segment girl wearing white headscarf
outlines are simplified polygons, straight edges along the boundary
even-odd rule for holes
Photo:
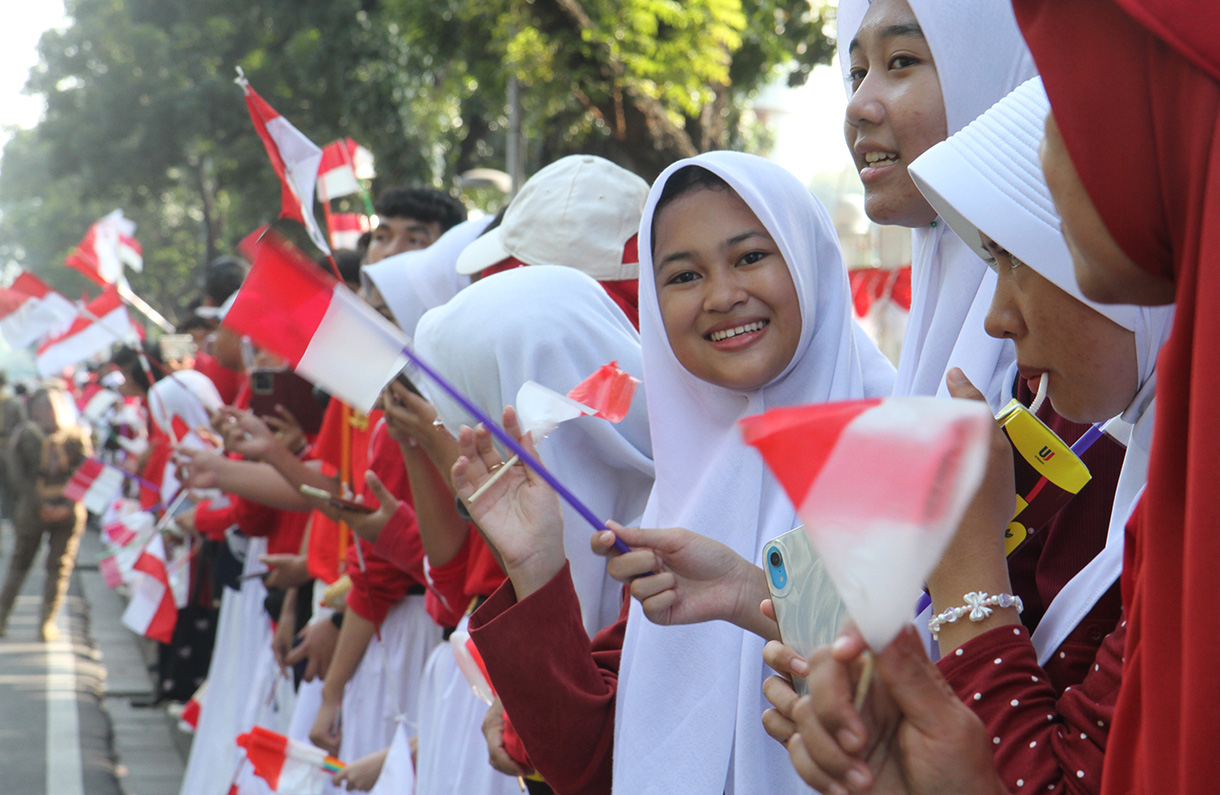
[[[466,288],[447,304],[428,312],[417,326],[416,350],[485,413],[497,419],[505,406],[515,403],[519,388],[530,379],[562,395],[610,361],[639,378],[642,373],[639,339],[629,321],[597,282],[571,268],[532,266],[495,275]],[[652,486],[653,470],[646,404],[638,395],[628,416],[616,425],[591,416],[565,422],[538,445],[546,465],[598,516],[639,519]],[[517,792],[517,782],[490,769],[481,726],[487,707],[472,695],[447,648],[429,675],[434,685],[443,685],[445,704],[429,687],[421,713],[418,793]],[[618,618],[621,604],[621,586],[607,575],[602,560],[591,553],[575,553],[570,558],[572,577],[589,637]],[[571,507],[562,505],[566,549],[587,550],[590,527]],[[475,422],[446,394],[434,388],[436,410],[448,429]]]
[[[1121,571],[1125,525],[1143,489],[1152,434],[1156,356],[1172,325],[1173,308],[1099,304],[1084,298],[1077,284],[1071,258],[1037,155],[1050,105],[1040,79],[1032,78],[958,134],[926,151],[910,168],[913,179],[940,214],[963,239],[972,242],[975,255],[994,264],[995,260],[981,241],[980,230],[1052,284],[1092,310],[1134,334],[1138,389],[1121,415],[1122,437],[1129,436],[1104,548],[1052,600],[1032,637],[1043,665],[1118,578]],[[1013,384],[1017,375],[1015,362],[1006,374],[1005,384]],[[1055,378],[1050,380],[1050,398],[1054,401]]]
[[[995,287],[995,277],[971,252],[971,248],[939,220],[913,229],[912,302],[894,390],[895,395],[947,395],[943,377],[950,367],[960,367],[994,405],[1004,388],[1004,376],[1013,360],[1012,344],[987,337],[982,324]],[[1009,3],[990,0],[908,0],[932,54],[939,78],[948,135],[955,133],[1035,73],[1033,62],[1022,38]],[[851,53],[871,0],[840,0],[837,13],[838,58],[851,97]]]
[[[793,507],[758,456],[742,442],[736,421],[771,408],[889,394],[893,370],[883,356],[858,333],[851,317],[847,277],[832,224],[824,208],[793,175],[756,156],[715,151],[673,164],[654,183],[640,228],[640,311],[644,369],[657,478],[642,520],[643,527],[684,527],[723,543],[757,566],[764,543],[799,524]],[[627,793],[716,793],[794,792],[801,786],[783,752],[761,731],[762,639],[724,622],[662,627],[647,621],[638,602],[632,603],[622,658],[615,729],[614,790]],[[668,180],[691,165],[705,169],[728,184],[770,235],[787,265],[799,305],[800,335],[793,357],[761,387],[743,392],[698,379],[679,359],[669,341],[654,278],[654,216]]]
[[[470,284],[470,277],[457,273],[454,264],[461,251],[482,233],[493,220],[492,215],[475,220],[464,221],[446,232],[434,243],[426,248],[397,254],[361,268],[361,280],[378,290],[398,325],[410,335],[414,334],[418,322],[429,309],[443,305]]]

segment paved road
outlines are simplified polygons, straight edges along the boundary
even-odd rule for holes
[[[121,625],[123,598],[106,588],[96,568],[99,546],[96,531],[87,531],[65,605],[58,620],[62,638],[49,644],[38,640],[37,620],[43,576],[42,560],[36,562],[17,602],[5,638],[0,639],[0,791],[6,795],[170,795],[178,791],[189,737],[181,734],[163,708],[151,706],[154,689],[148,666],[153,647]],[[4,526],[0,569],[6,571],[13,538]]]

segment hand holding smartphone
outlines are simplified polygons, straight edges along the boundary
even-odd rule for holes
[[[763,567],[774,608],[782,642],[806,659],[819,647],[833,642],[847,616],[846,608],[802,526],[769,541],[763,551]],[[806,695],[809,689],[804,678],[793,676],[793,686],[798,695]]]
[[[377,509],[372,506],[336,496],[326,490],[314,487],[303,483],[298,490],[306,496],[324,500],[333,508],[366,514],[374,513]]]

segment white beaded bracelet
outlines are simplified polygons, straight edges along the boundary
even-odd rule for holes
[[[990,595],[985,592],[970,592],[963,595],[966,605],[950,608],[935,616],[928,623],[934,640],[938,640],[938,634],[943,624],[956,622],[960,618],[967,616],[971,622],[981,622],[992,614],[992,607],[1008,608],[1015,607],[1018,613],[1023,612],[1023,603],[1020,597],[1005,593],[1004,594]]]

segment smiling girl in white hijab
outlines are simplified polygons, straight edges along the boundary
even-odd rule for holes
[[[1053,599],[1032,637],[1042,666],[1118,578],[1122,567],[1124,527],[1144,487],[1153,428],[1156,355],[1168,335],[1173,315],[1172,307],[1146,307],[1101,304],[1085,299],[1078,287],[1069,250],[1060,231],[1060,224],[1037,155],[1050,105],[1039,78],[1026,82],[967,128],[929,150],[909,167],[915,182],[944,219],[964,240],[973,241],[974,254],[995,266],[995,260],[979,237],[981,230],[1021,263],[1085,306],[1135,335],[1136,391],[1121,415],[1122,425],[1131,432],[1116,492],[1105,546]],[[1049,376],[1049,396],[1054,403],[1058,376]],[[1006,375],[1005,384],[1012,384],[1017,376],[1015,363]]]
[[[943,377],[950,367],[960,367],[994,405],[1003,389],[1003,377],[1013,359],[1012,344],[987,337],[982,324],[995,287],[995,277],[956,234],[939,220],[913,228],[912,303],[894,390],[895,395],[947,395]],[[1036,72],[1008,2],[995,0],[908,0],[934,61],[943,99],[946,133],[954,134]],[[837,13],[838,56],[850,98],[853,93],[851,52],[858,50],[857,35],[870,8],[880,8],[882,0],[840,0]],[[895,102],[886,107],[885,125],[901,140],[916,108],[902,108]],[[899,168],[905,168],[922,150],[900,152]],[[891,69],[889,62],[869,65],[870,69]],[[852,107],[848,107],[848,129],[852,128]],[[863,154],[855,153],[861,166]]]
[[[718,151],[674,163],[654,183],[640,228],[640,309],[644,370],[657,479],[642,520],[643,527],[684,527],[725,544],[756,565],[764,543],[798,525],[794,509],[757,454],[742,442],[736,421],[774,407],[886,395],[890,392],[893,369],[871,343],[863,344],[850,315],[849,288],[834,229],[826,211],[799,181],[776,165],[755,156]],[[638,601],[632,603],[622,658],[615,729],[614,790],[626,793],[731,793],[794,792],[802,788],[781,748],[767,739],[761,727],[762,639],[724,622],[659,627],[646,618]],[[725,190],[698,186],[656,211],[667,184],[675,174],[694,165],[722,179],[745,206],[772,241],[746,246],[733,268],[754,268],[762,252],[778,251],[789,275],[796,304],[790,358],[744,373],[748,360],[728,364],[718,374],[704,371],[699,346],[731,343],[719,326],[737,322],[732,317],[708,331],[698,322],[686,329],[680,316],[663,316],[659,290],[669,291],[705,278],[714,281],[709,265],[696,264],[701,255],[685,255],[695,265],[673,265],[683,254],[667,254],[659,267],[653,264],[657,243],[671,233],[666,215],[681,202],[724,199]],[[772,333],[782,329],[786,316],[773,303],[763,321]],[[753,321],[737,332],[748,339],[759,323]],[[758,381],[740,390],[721,383]],[[739,256],[730,240],[728,256]]]
[[[417,325],[416,350],[487,415],[498,419],[505,406],[515,403],[520,386],[531,380],[563,395],[611,360],[638,378],[642,372],[639,338],[631,323],[596,281],[570,267],[532,266],[493,275],[466,288],[448,303],[427,313]],[[653,474],[646,402],[641,388],[627,416],[616,425],[592,416],[565,422],[537,445],[545,465],[599,517],[639,519],[652,486]],[[456,793],[516,792],[518,783],[487,766],[487,747],[480,727],[488,707],[472,695],[447,648],[431,674],[433,683],[449,682],[445,702],[421,709],[418,793]],[[589,637],[619,617],[622,587],[607,575],[602,560],[588,551],[589,526],[566,502],[562,507],[566,548],[571,550],[571,574]],[[434,388],[436,410],[448,429],[475,422],[446,394]]]

